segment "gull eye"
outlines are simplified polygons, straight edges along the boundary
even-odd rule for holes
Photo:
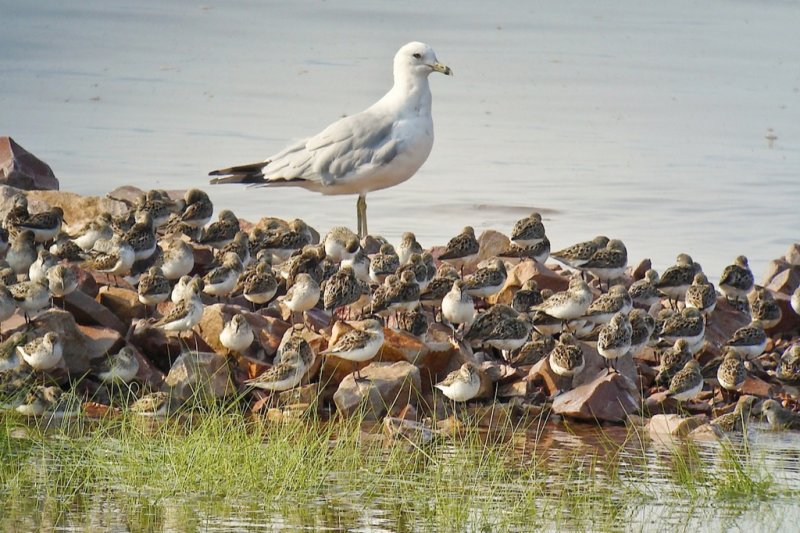
[[[415,53],[414,52],[413,57],[417,59],[421,59],[422,55],[419,53]]]

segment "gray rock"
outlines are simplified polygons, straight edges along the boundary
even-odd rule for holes
[[[211,403],[215,400],[235,393],[236,389],[232,381],[227,359],[223,356],[212,352],[187,351],[180,355],[173,364],[164,383],[171,389],[172,395],[184,401],[189,400],[203,404]]]
[[[361,378],[357,383],[354,374],[347,375],[340,385],[333,397],[338,412],[345,416],[351,416],[363,408],[367,419],[376,420],[388,413],[395,417],[409,403],[414,404],[421,387],[420,370],[409,362],[399,361],[394,363],[372,363],[361,370]]]

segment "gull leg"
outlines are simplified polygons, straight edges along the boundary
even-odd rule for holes
[[[366,206],[366,195],[359,195],[357,203],[357,231],[359,238],[364,238],[367,234]]]

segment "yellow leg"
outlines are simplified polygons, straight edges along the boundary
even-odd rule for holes
[[[367,208],[365,195],[359,195],[357,203],[357,223],[358,229],[357,231],[359,239],[365,237],[368,233],[367,227],[366,208]]]

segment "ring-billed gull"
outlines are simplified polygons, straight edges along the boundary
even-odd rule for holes
[[[360,113],[340,119],[317,134],[294,144],[264,161],[212,171],[209,175],[222,176],[211,180],[211,184],[230,183],[249,183],[258,186],[298,186],[327,195],[358,194],[357,211],[359,237],[367,235],[366,193],[394,186],[410,178],[427,159],[433,144],[433,125],[431,113],[431,95],[428,79],[429,73],[438,72],[452,76],[451,68],[438,62],[435,52],[428,44],[412,42],[401,47],[394,57],[394,85],[379,101]]]

